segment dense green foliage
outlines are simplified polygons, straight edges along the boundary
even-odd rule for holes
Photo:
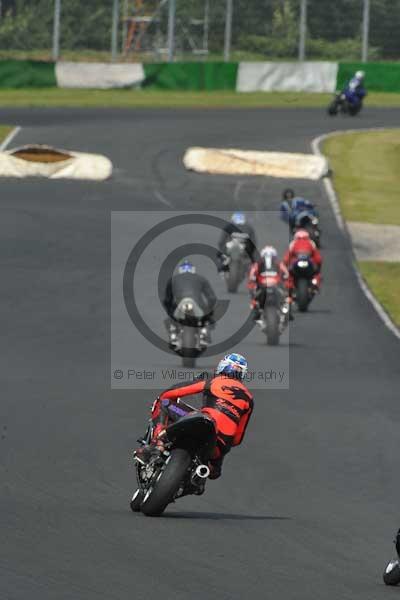
[[[281,58],[295,57],[297,53],[299,14],[299,0],[234,0],[234,9],[232,47],[233,51],[254,53],[261,58]],[[308,0],[307,39],[307,57],[312,58],[339,59],[357,59],[360,55],[363,0]],[[51,47],[54,0],[1,0],[2,16],[0,20],[0,50],[35,50]],[[113,0],[62,0],[61,47],[67,50],[89,49],[98,51],[109,49]],[[371,0],[370,59],[400,59],[400,0]],[[204,8],[204,0],[177,0],[177,18],[176,36],[178,49],[189,49],[192,40],[195,46],[201,45],[203,31],[200,23],[194,24],[193,19],[202,19]],[[220,54],[223,48],[226,0],[210,0],[209,48],[211,53]],[[165,42],[167,11],[165,6],[160,12],[157,27],[159,43]],[[158,3],[156,0],[147,0],[148,13],[153,12]],[[124,2],[120,0],[121,10]]]

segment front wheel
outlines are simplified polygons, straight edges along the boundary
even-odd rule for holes
[[[400,582],[400,569],[399,560],[396,559],[389,562],[383,574],[383,580],[386,585],[393,586],[397,586]]]
[[[172,502],[191,464],[191,458],[188,452],[183,449],[173,449],[166,462],[166,465],[157,478],[154,484],[147,491],[141,504],[141,512],[147,516],[160,516],[164,511],[170,502]]]
[[[277,308],[274,306],[266,306],[265,309],[266,334],[267,340],[267,344],[275,346],[279,344],[279,316]]]
[[[234,259],[229,266],[229,270],[226,275],[226,279],[227,291],[230,293],[236,293],[240,284],[241,280],[240,265],[238,261]]]
[[[306,312],[308,308],[310,298],[309,297],[309,285],[307,279],[303,278],[299,278],[297,282],[296,287],[296,301],[300,312]]]
[[[330,116],[335,116],[338,114],[338,110],[339,104],[337,100],[335,98],[328,107],[328,111],[327,111]]]

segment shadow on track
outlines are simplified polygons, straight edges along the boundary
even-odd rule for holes
[[[291,517],[284,516],[254,515],[227,513],[196,512],[184,511],[174,513],[167,513],[163,515],[163,518],[181,519],[190,519],[221,520],[232,520],[243,521],[248,520],[252,521],[283,520],[291,520]]]

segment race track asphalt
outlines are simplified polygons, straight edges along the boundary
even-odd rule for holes
[[[2,271],[1,313],[2,397],[0,403],[0,600],[156,600],[237,600],[247,597],[286,600],[375,600],[393,595],[381,582],[381,571],[392,553],[391,539],[399,521],[399,343],[384,326],[361,291],[352,268],[348,242],[339,231],[321,183],[292,182],[296,189],[318,203],[322,219],[325,264],[323,292],[306,315],[297,315],[290,332],[290,390],[256,389],[256,409],[243,445],[227,458],[222,480],[210,482],[205,496],[185,498],[169,508],[163,519],[151,519],[131,513],[128,502],[135,483],[129,454],[142,431],[156,390],[110,390],[110,211],[276,209],[284,181],[201,176],[184,171],[180,159],[187,145],[197,145],[309,151],[311,138],[336,128],[394,126],[399,122],[400,110],[366,109],[360,118],[329,120],[321,110],[224,110],[0,110],[0,122],[20,124],[23,128],[13,145],[36,141],[78,150],[106,153],[116,166],[113,179],[105,183],[2,180],[0,231]],[[240,348],[253,361],[268,352],[259,331],[253,331]],[[245,293],[240,293],[232,310],[232,322],[248,309]]]

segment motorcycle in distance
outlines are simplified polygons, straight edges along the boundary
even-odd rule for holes
[[[175,405],[168,407],[169,412],[173,421],[166,429],[167,440],[164,452],[156,451],[148,463],[144,464],[135,457],[137,481],[138,486],[131,499],[130,506],[133,512],[141,512],[147,516],[160,516],[169,504],[184,496],[191,495],[200,495],[204,493],[206,480],[210,473],[208,463],[216,443],[216,434],[214,425],[211,419],[193,407],[179,399]],[[142,444],[149,444],[152,432],[150,426],[144,439],[137,440]]]
[[[246,252],[246,242],[239,237],[235,237],[234,233],[231,239],[226,244],[224,253],[227,258],[227,268],[224,272],[224,276],[228,293],[236,293],[240,284],[245,278],[250,262]]]
[[[361,110],[363,105],[362,100],[354,91],[350,90],[346,90],[342,92],[337,91],[334,98],[331,102],[328,107],[328,114],[331,116],[336,116],[339,112],[353,116],[357,115]]]
[[[210,338],[209,327],[204,321],[204,313],[193,298],[185,297],[179,303],[174,314],[174,322],[169,325],[169,340],[170,346],[178,355],[182,357],[182,365],[186,368],[194,368],[197,359],[206,349],[209,343]]]
[[[293,298],[297,305],[300,312],[306,312],[310,303],[312,300],[316,292],[316,287],[314,279],[315,272],[314,267],[308,255],[299,255],[290,270],[294,281],[294,293]]]
[[[397,558],[390,561],[387,565],[383,574],[383,580],[386,585],[391,586],[397,586],[400,582],[400,529],[396,536],[396,540],[394,541],[397,553]]]
[[[289,321],[289,303],[284,300],[280,288],[280,277],[277,271],[267,271],[259,275],[259,296],[258,301],[263,313],[259,322],[262,331],[266,334],[266,341],[268,345],[278,345],[281,335],[287,326]]]
[[[320,248],[321,246],[321,230],[319,226],[319,219],[317,215],[312,213],[309,211],[301,211],[296,217],[294,225],[291,233],[293,236],[295,232],[300,229],[304,229],[309,233],[311,240],[313,240],[317,247]]]

